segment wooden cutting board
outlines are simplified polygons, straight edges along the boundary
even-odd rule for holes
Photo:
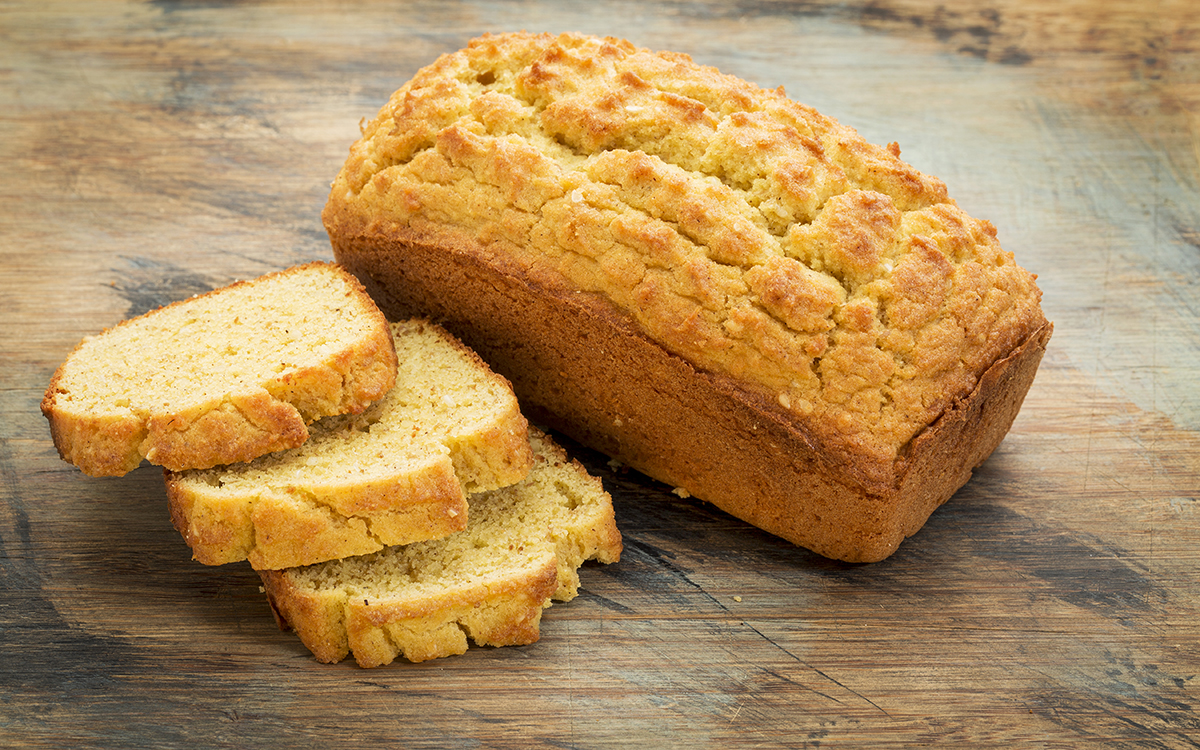
[[[22,2],[0,5],[0,315],[0,747],[559,747],[898,746],[1187,748],[1200,746],[1200,145],[1200,9],[1188,2],[809,2],[438,2],[345,4],[344,3]],[[52,372],[80,338],[172,300],[331,253],[318,214],[357,128],[418,68],[483,32],[518,29],[614,34],[651,48],[677,50],[814,106],[878,143],[899,142],[906,160],[946,181],[962,208],[997,225],[1002,244],[1039,277],[1056,335],[1016,426],[975,478],[888,561],[856,567],[819,558],[571,445],[612,492],[627,550],[618,565],[585,567],[581,597],[547,611],[538,644],[371,670],[316,663],[293,634],[278,631],[251,569],[198,565],[168,521],[160,471],[148,465],[120,479],[89,479],[57,458],[38,405]]]

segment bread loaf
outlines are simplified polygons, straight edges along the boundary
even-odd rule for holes
[[[923,525],[1003,440],[1034,377],[1052,328],[1042,313],[1036,279],[1001,248],[992,224],[968,216],[949,198],[944,184],[900,160],[898,147],[869,145],[856,131],[784,96],[697,64],[684,55],[646,51],[620,39],[522,34],[488,35],[418,71],[363,128],[331,190],[323,216],[337,259],[358,275],[391,315],[424,314],[442,322],[512,381],[526,413],[668,484],[818,553],[847,561],[880,561]]]
[[[395,385],[386,396],[360,414],[329,417],[312,424],[310,439],[301,446],[244,463],[184,472],[165,472],[171,517],[201,563],[213,565],[248,559],[254,568],[286,568],[376,551],[385,546],[439,538],[466,527],[468,512],[466,494],[511,485],[525,476],[532,462],[526,423],[509,384],[441,328],[419,319],[391,324],[398,364]]]
[[[580,586],[578,570],[585,560],[615,563],[623,550],[610,499],[600,483],[547,437],[533,429],[529,432],[536,460],[527,477],[516,485],[471,496],[468,528],[443,539],[387,548],[372,554],[285,570],[259,571],[280,627],[293,629],[319,661],[334,663],[352,653],[361,667],[381,666],[401,656],[415,662],[466,652],[469,639],[479,645],[501,646],[529,644],[539,639],[542,610],[555,601],[574,599]]]
[[[247,460],[305,442],[308,423],[322,416],[358,412],[383,395],[395,381],[396,359],[386,319],[353,276],[334,264],[311,263],[236,284],[166,306],[121,323],[81,342],[54,374],[41,405],[60,456],[91,476],[121,476],[145,460],[176,471]]]

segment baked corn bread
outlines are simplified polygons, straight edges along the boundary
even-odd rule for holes
[[[242,461],[304,443],[308,435],[307,424],[322,416],[359,412],[385,393],[395,381],[396,357],[386,319],[354,277],[334,264],[312,263],[238,283],[162,307],[83,340],[54,374],[41,405],[60,456],[91,476],[120,476],[138,467],[143,460],[177,471]]]
[[[292,628],[320,662],[336,663],[351,654],[361,667],[381,666],[401,657],[413,662],[465,653],[469,639],[478,645],[500,646],[529,644],[539,639],[542,611],[554,601],[568,601],[577,595],[580,584],[578,570],[584,561],[617,562],[623,548],[614,520],[611,500],[600,483],[541,432],[529,430],[535,461],[525,480],[508,487],[471,496],[468,528],[443,539],[387,548],[376,553],[285,570],[260,571],[268,599],[282,628]]]
[[[482,37],[420,71],[366,124],[333,185],[323,216],[336,258],[358,275],[389,314],[425,314],[443,323],[512,382],[527,413],[655,478],[820,554],[852,562],[886,558],[961,486],[1004,438],[1031,383],[1052,329],[1042,312],[1035,278],[1000,247],[994,225],[963,213],[940,182],[900,160],[898,146],[870,145],[851,128],[790,99],[669,52],[652,52],[615,38],[517,33]]]
[[[310,439],[299,447],[257,458],[253,462],[165,474],[171,517],[201,563],[213,565],[249,559],[253,568],[283,568],[373,552],[387,546],[443,537],[466,526],[468,514],[466,495],[515,483],[525,476],[532,462],[526,423],[508,383],[444,330],[421,319],[391,323],[398,364],[395,385],[384,397],[359,414],[328,417],[312,424]]]

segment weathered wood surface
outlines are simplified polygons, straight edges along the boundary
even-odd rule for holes
[[[437,2],[407,4],[34,2],[0,4],[0,315],[0,747],[556,746],[560,747],[899,746],[1188,748],[1200,743],[1200,14],[1190,2],[1093,2],[858,0],[847,2]],[[328,186],[364,118],[420,66],[483,31],[521,29],[617,34],[649,47],[674,49],[807,102],[881,143],[898,140],[908,161],[944,179],[963,208],[998,225],[1002,244],[1039,275],[1056,338],[1012,434],[972,481],[890,560],[871,566],[833,564],[577,451],[612,489],[628,549],[619,565],[585,568],[583,596],[547,611],[541,642],[525,648],[473,649],[463,657],[370,670],[317,664],[292,634],[279,632],[249,568],[199,566],[168,521],[159,470],[147,466],[121,479],[91,480],[58,459],[37,406],[52,372],[81,337],[167,301],[330,253],[318,216]]]

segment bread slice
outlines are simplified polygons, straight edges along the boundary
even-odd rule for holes
[[[616,563],[623,549],[610,500],[602,485],[549,438],[530,429],[535,462],[528,476],[517,485],[471,496],[468,528],[444,539],[384,549],[373,554],[280,571],[260,571],[268,598],[282,629],[292,628],[320,662],[336,663],[352,653],[361,667],[381,666],[401,657],[417,662],[466,652],[469,638],[478,645],[500,646],[530,644],[539,638],[542,611],[553,601],[567,601],[578,595],[578,569],[585,560]]]
[[[513,33],[484,36],[422,68],[363,128],[333,186],[323,215],[336,258],[357,273],[389,315],[426,315],[438,320],[512,382],[526,415],[775,534],[830,557],[862,563],[886,558],[964,483],[1004,438],[1032,381],[1053,328],[1043,315],[1036,278],[1001,248],[994,225],[967,215],[949,196],[945,184],[900,160],[898,145],[879,146],[809,107],[671,52],[643,50],[624,40],[586,36]]]
[[[423,320],[410,320],[391,324],[398,361],[396,383],[386,396],[360,414],[329,417],[312,424],[310,439],[301,446],[244,463],[184,472],[165,472],[171,517],[201,563],[213,565],[248,559],[254,568],[285,568],[375,551],[387,546],[442,537],[466,527],[468,512],[466,494],[509,485],[525,477],[532,462],[526,423],[508,383],[440,327]]]
[[[307,423],[322,416],[361,411],[392,387],[397,363],[386,319],[356,279],[336,264],[310,263],[173,303],[84,339],[54,374],[41,405],[60,456],[91,476],[122,476],[145,460],[177,471],[242,461],[303,443],[308,436]]]

